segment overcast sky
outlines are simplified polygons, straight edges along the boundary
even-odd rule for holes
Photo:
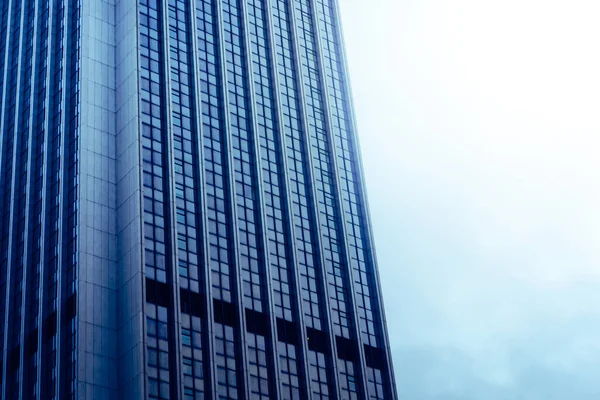
[[[596,0],[340,0],[341,7],[389,327],[400,397],[406,400],[600,400],[600,96],[600,3]]]

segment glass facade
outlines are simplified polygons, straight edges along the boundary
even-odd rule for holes
[[[0,3],[0,299],[0,397],[5,399],[122,398],[188,399],[396,399],[396,392],[348,81],[337,0],[7,0]]]

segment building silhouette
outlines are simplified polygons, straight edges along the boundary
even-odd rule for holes
[[[0,5],[0,331],[1,399],[396,399],[396,392],[342,43],[337,0],[1,0]]]

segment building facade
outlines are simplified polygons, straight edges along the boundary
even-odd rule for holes
[[[396,399],[396,391],[346,68],[337,0],[0,0],[0,302],[0,397],[4,399]]]

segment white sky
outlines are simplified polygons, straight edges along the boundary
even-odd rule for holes
[[[517,399],[596,400],[600,398],[600,144],[600,1],[562,0],[340,0],[383,287],[400,394],[408,400],[492,400]]]

